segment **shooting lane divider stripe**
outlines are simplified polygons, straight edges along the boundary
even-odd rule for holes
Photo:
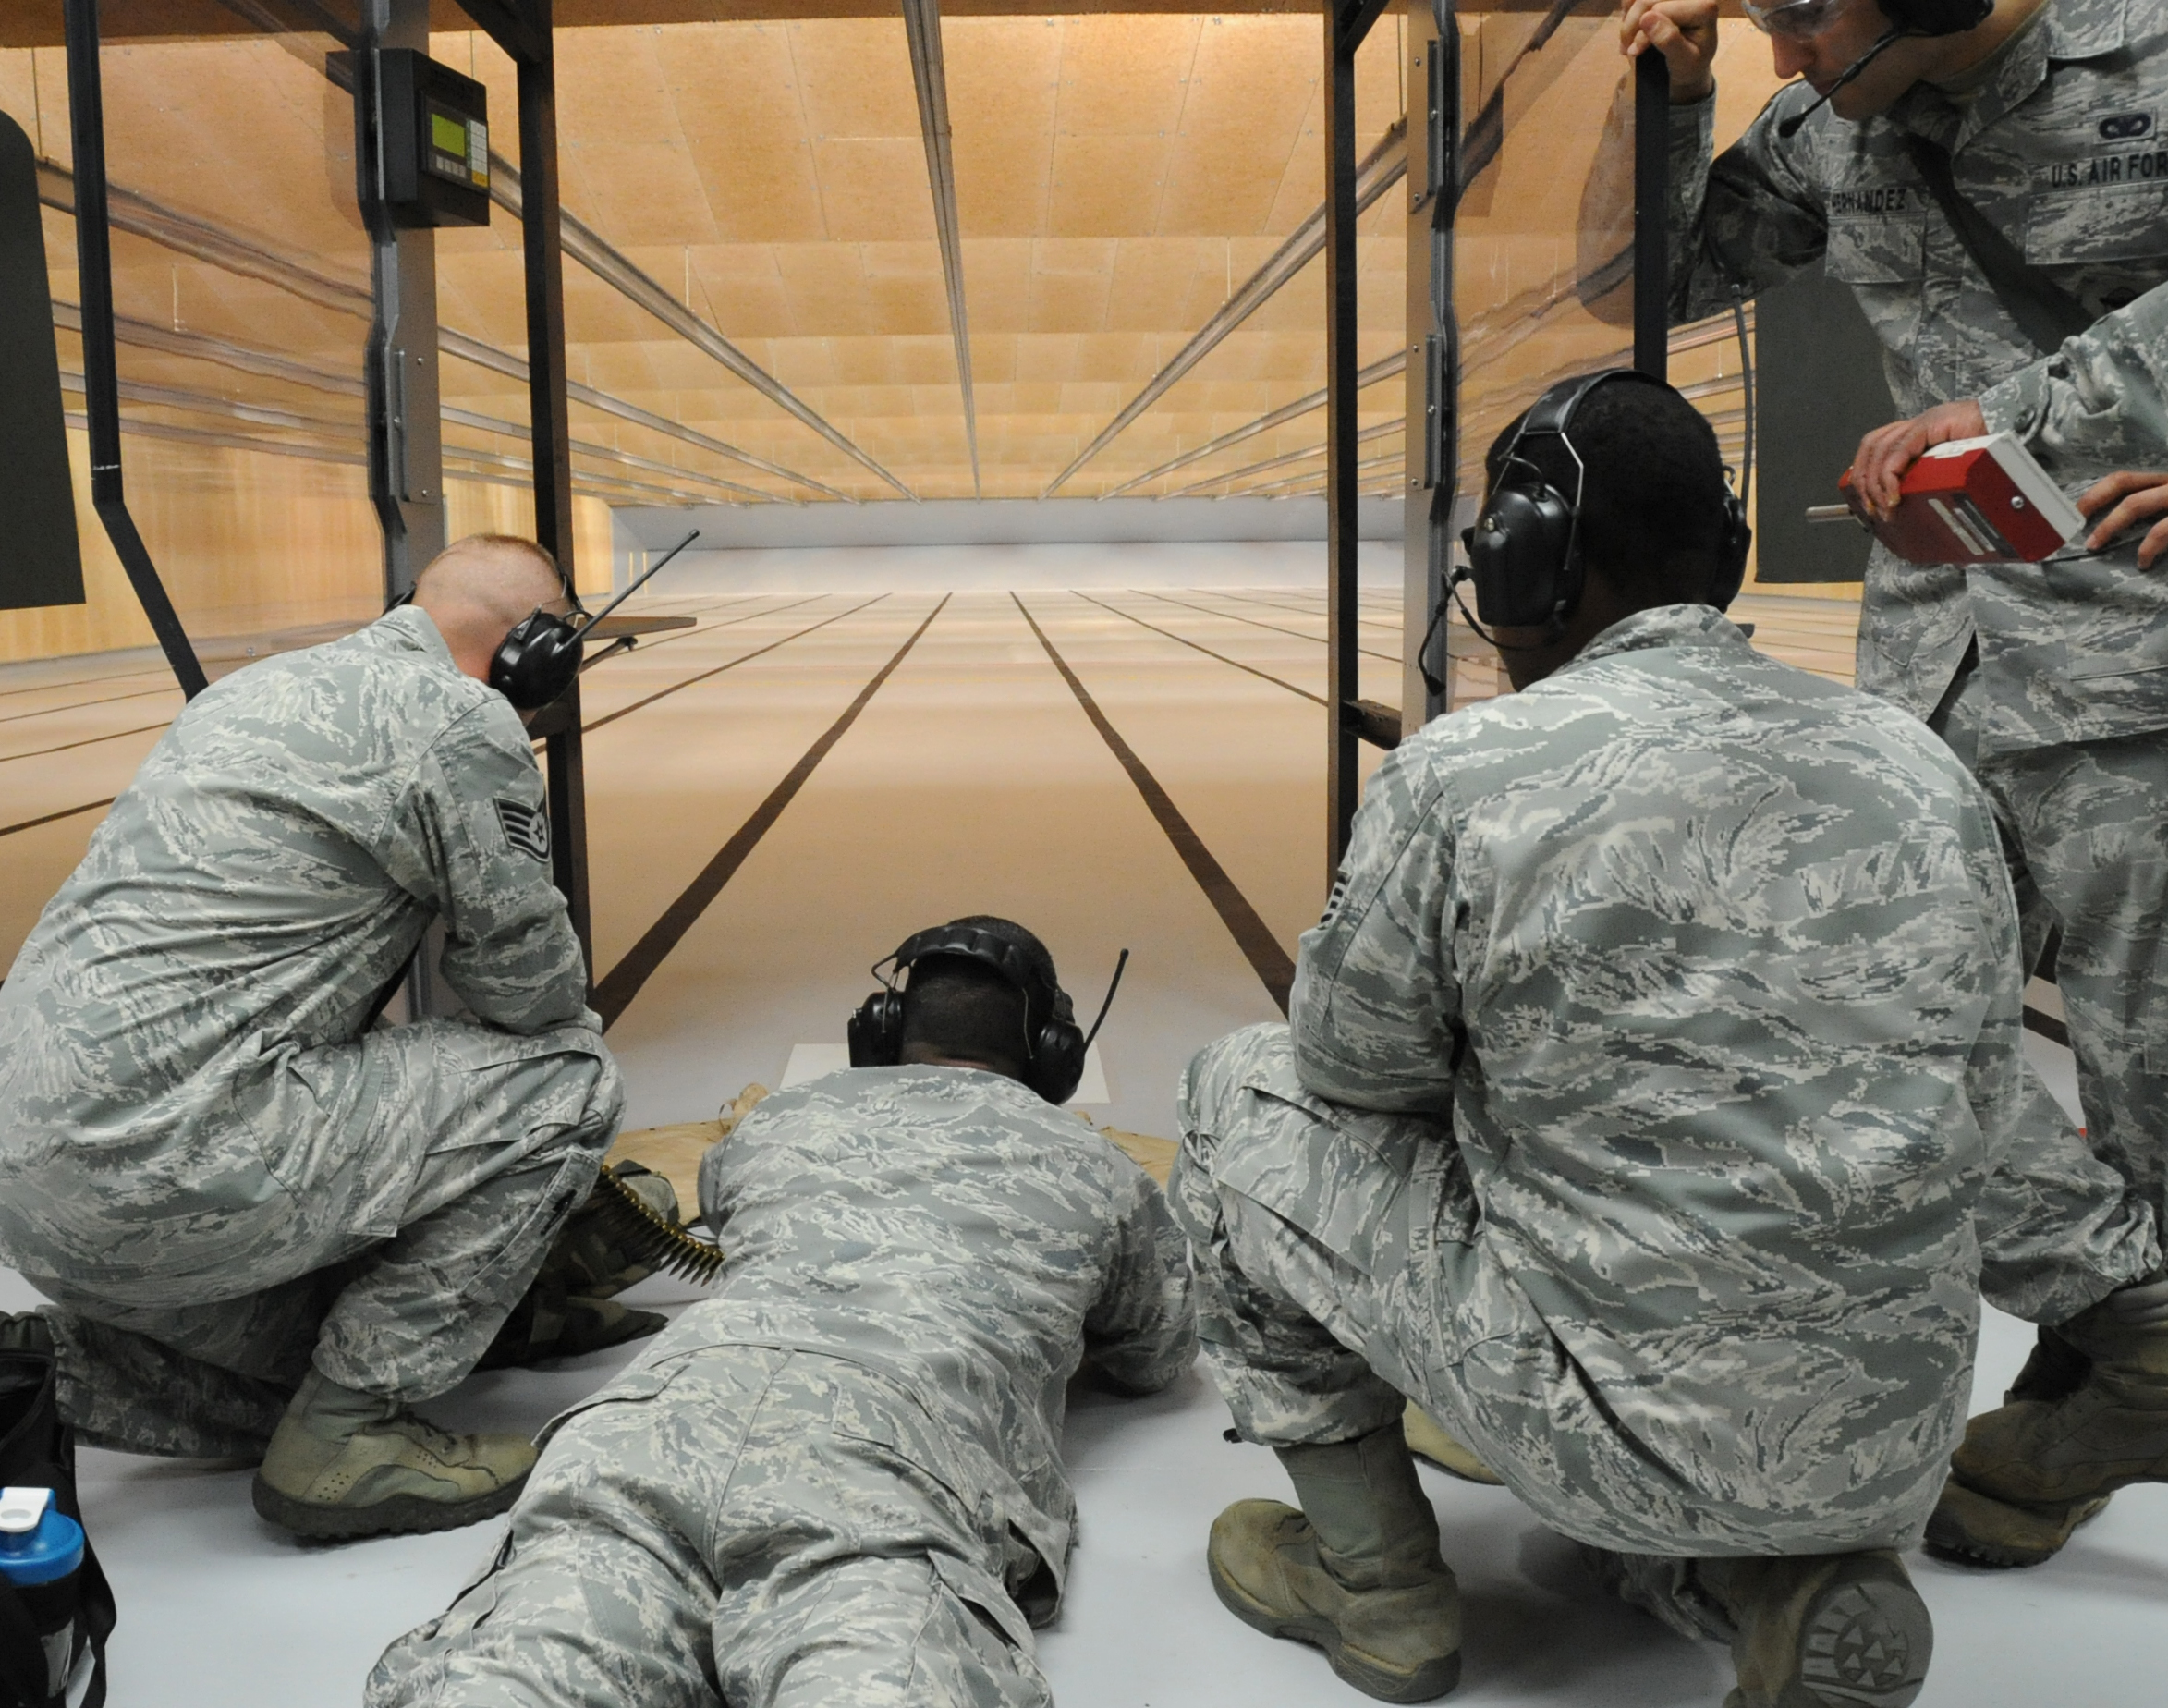
[[[1233,599],[1290,615],[1298,615],[1322,621],[1325,614],[1322,606],[1292,604],[1267,598],[1256,593],[1230,589],[1212,589],[1221,599]],[[1358,609],[1358,622],[1397,630],[1402,626],[1398,616],[1381,616],[1368,614]]]
[[[1219,610],[1176,599],[1162,592],[1145,591],[1148,596],[1214,617],[1247,624],[1315,644],[1326,645],[1326,637],[1309,635],[1235,613]],[[1398,666],[1403,662],[1398,656],[1366,648],[1358,648],[1363,655],[1380,659]]]
[[[945,594],[828,729],[819,738],[671,906],[594,987],[590,1003],[602,1017],[605,1030],[620,1018],[661,964],[691,930],[813,773],[933,623],[953,595]]]
[[[1021,600],[1013,591],[1011,598],[1099,735],[1130,777],[1148,808],[1284,1016],[1287,1011],[1295,964],[1150,771],[1114,727]]]
[[[1303,698],[1321,707],[1328,703],[1322,697],[1253,666],[1240,662],[1135,616],[1079,590],[1074,590],[1080,598],[1114,615],[1124,617],[1163,637]]]
[[[0,724],[60,714],[137,698],[178,691],[177,685],[169,683],[163,686],[88,700],[69,702],[34,711],[0,714]]]
[[[0,689],[0,698],[19,694],[45,691],[57,688],[106,685],[113,682],[151,677],[169,677],[169,672],[159,670],[128,670],[81,677],[68,677],[47,682],[39,682]]]
[[[23,752],[0,755],[0,764],[71,750],[82,747],[149,733],[162,732],[170,726],[172,719],[168,718],[153,725],[134,727]]]
[[[883,593],[716,666],[700,672],[618,710],[586,724],[582,727],[582,734],[591,734],[605,726],[685,689],[709,679],[859,612],[891,595]]]
[[[43,815],[0,827],[0,838],[91,811],[109,808],[118,797],[113,797],[47,813]]]

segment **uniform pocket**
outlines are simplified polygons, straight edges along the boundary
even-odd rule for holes
[[[2051,191],[2034,195],[2025,224],[2024,250],[2027,261],[2042,266],[2078,265],[2100,262],[2168,255],[2168,179],[2153,182],[2062,193]]]
[[[903,1393],[869,1372],[858,1372],[858,1379],[838,1386],[830,1425],[832,1434],[849,1448],[936,1485],[952,1505],[956,1520],[971,1532],[989,1533],[995,1528],[993,1499],[968,1473],[949,1433]]]
[[[1828,277],[1854,285],[1913,283],[1924,279],[1925,191],[1894,188],[1886,193],[1904,201],[1902,209],[1870,216],[1832,218],[1828,231],[1823,272]]]

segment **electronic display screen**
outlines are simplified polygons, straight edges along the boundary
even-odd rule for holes
[[[428,150],[425,158],[429,169],[437,176],[485,189],[489,184],[487,126],[483,121],[459,114],[432,99],[428,105]]]

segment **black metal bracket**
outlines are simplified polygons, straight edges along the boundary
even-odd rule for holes
[[[553,28],[549,0],[528,0],[524,6],[518,0],[460,0],[461,8],[518,64],[550,63],[553,53]]]
[[[65,0],[65,26],[71,116],[75,217],[79,281],[80,320],[92,503],[184,695],[191,700],[208,685],[207,677],[127,506],[123,478],[100,59],[98,0]]]
[[[1355,699],[1343,702],[1343,714],[1353,726],[1358,738],[1384,750],[1391,750],[1398,745],[1403,737],[1403,717],[1398,710],[1377,702],[1362,699]]]
[[[568,411],[552,0],[461,0],[465,8],[517,62],[520,142],[521,204],[536,539],[555,556],[568,585],[576,585]],[[578,678],[554,708],[545,755],[554,880],[566,901],[570,920],[593,979],[580,693]]]
[[[1357,160],[1354,58],[1361,42],[1384,10],[1384,0],[1325,0],[1323,18],[1326,177],[1325,220],[1326,299],[1327,714],[1326,887],[1334,882],[1348,837],[1359,793],[1360,714],[1351,710],[1357,699],[1359,665],[1358,636],[1359,559],[1358,402]]]
[[[1668,179],[1669,76],[1663,55],[1646,51],[1636,61],[1634,145],[1634,367],[1658,380],[1667,379],[1669,334],[1668,320],[1669,278],[1667,214]]]

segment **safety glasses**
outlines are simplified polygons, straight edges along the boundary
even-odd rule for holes
[[[1766,4],[1761,0],[1743,0],[1743,10],[1750,21],[1767,35],[1795,39],[1808,39],[1825,31],[1846,6],[1849,0],[1782,0],[1777,4]]]

